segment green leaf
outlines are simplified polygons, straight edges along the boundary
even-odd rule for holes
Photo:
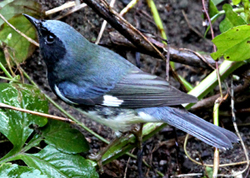
[[[0,7],[2,8],[9,3],[13,2],[15,0],[5,0],[0,2]],[[2,20],[2,19],[1,18],[1,20]]]
[[[223,10],[225,10],[225,15],[226,13],[225,19],[221,22],[219,26],[220,30],[222,33],[228,30],[233,27],[241,25],[243,25],[247,24],[243,18],[233,11],[233,8],[228,4],[224,4],[223,6]]]
[[[212,59],[216,59],[222,56],[227,60],[234,61],[243,61],[250,58],[250,35],[249,30],[250,32],[250,26],[248,25],[241,25],[243,26],[238,26],[231,29],[219,35],[212,40],[213,43],[217,46],[218,50],[217,52],[211,54]]]
[[[224,0],[210,0],[216,5],[217,5],[223,1]]]
[[[31,45],[29,41],[16,32],[9,26],[5,23],[2,27],[2,29],[0,33],[0,41],[6,41],[6,38],[10,33],[12,36],[10,40],[8,40],[7,45],[9,49],[9,52],[14,58],[17,63],[21,63],[22,62],[32,54],[35,48],[33,45]],[[36,31],[28,23],[26,18],[24,17],[20,15],[20,16],[11,19],[9,22],[10,23],[18,29],[23,32],[28,36],[33,39],[35,39],[36,35]],[[0,61],[4,64],[6,64],[5,59],[6,58],[1,58]],[[1,50],[2,54],[1,56],[3,56],[3,52]],[[13,61],[12,64],[14,64]]]
[[[208,176],[212,178],[213,176],[213,168],[209,167],[205,167],[206,171]]]
[[[67,154],[59,151],[52,146],[47,146],[37,154],[23,154],[19,155],[19,158],[23,160],[29,167],[33,167],[40,170],[43,174],[48,176],[49,177],[53,178],[57,177],[64,178],[73,178],[71,177],[78,178],[96,178],[99,176],[98,175],[91,163],[86,159],[78,155]]]
[[[39,17],[39,12],[41,12],[41,6],[40,4],[33,0],[17,0],[19,1],[13,0],[5,0],[1,2],[0,3],[0,13],[4,16],[6,20],[9,20],[14,17],[18,15],[22,15],[22,13],[29,14],[33,16]],[[4,22],[1,18],[0,21],[0,27]]]
[[[22,148],[26,141],[33,131],[33,130],[28,127],[32,124],[35,124],[41,127],[47,123],[47,119],[42,117],[29,114],[21,112],[8,109],[0,109],[0,132],[6,136],[14,146],[18,148],[17,152],[19,150]],[[33,86],[25,84],[16,84],[0,83],[0,102],[6,104],[13,106],[40,112],[44,113],[48,113],[48,103],[43,94],[38,89]]]
[[[19,30],[31,38],[34,39],[36,38],[36,32],[34,28],[30,22],[24,17],[23,18],[22,13],[30,14],[31,15],[35,17],[38,17],[38,13],[39,15],[41,11],[41,6],[36,1],[30,0],[17,0],[19,1],[7,0],[9,1],[4,1],[0,3],[0,14],[2,14],[5,18],[7,20],[14,26]],[[35,48],[35,47],[23,37],[6,24],[1,18],[0,20],[0,24],[1,28],[0,35],[0,41],[7,43],[7,48],[9,53],[13,56],[17,63],[21,63],[22,62],[32,54]],[[6,64],[4,54],[2,50],[0,50],[0,61],[4,64]],[[12,37],[9,41],[5,38],[10,34],[12,34]],[[15,64],[13,61],[11,64]]]
[[[215,15],[219,12],[217,8],[215,3],[213,2],[215,1],[210,1],[209,4],[209,16],[212,17]]]
[[[209,2],[209,16],[212,17],[213,17],[211,22],[212,24],[216,21],[219,16],[219,14],[218,16],[219,12],[216,6],[218,4],[223,1],[221,0],[212,0],[210,1]],[[206,36],[210,28],[210,25],[209,25],[206,30],[204,34],[204,36]]]
[[[240,0],[232,0],[233,4],[233,5],[237,5],[242,1]]]
[[[41,175],[41,172],[39,170],[32,168],[31,168],[24,166],[18,166],[17,164],[5,163],[7,164],[2,164],[0,167],[0,177],[3,178],[36,178],[45,178],[49,177],[45,175]]]
[[[70,124],[59,121],[53,120],[49,120],[49,122],[44,129],[40,130],[42,131],[42,135],[45,139],[45,142],[50,145],[52,145],[58,149],[64,152],[69,153],[77,153],[86,152],[90,149],[88,143],[85,138],[80,131],[79,131],[75,129],[71,128]]]

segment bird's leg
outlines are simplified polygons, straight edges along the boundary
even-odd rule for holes
[[[142,135],[143,127],[143,123],[141,123],[139,129],[140,130],[136,130],[132,131],[132,132],[136,138],[137,140],[137,145],[138,149],[137,156],[137,162],[139,178],[143,178],[142,165],[143,156],[142,141]]]
[[[127,136],[131,133],[135,136],[137,141],[136,144],[138,148],[137,159],[139,174],[139,176],[140,178],[143,177],[142,174],[141,166],[142,164],[142,155],[143,157],[142,150],[142,136],[143,124],[140,124],[140,126],[139,130],[134,128],[131,132],[128,133],[127,132]],[[112,142],[108,144],[105,148],[101,149],[101,150],[97,155],[93,155],[89,156],[89,159],[95,160],[97,163],[101,173],[103,172],[102,158],[105,153],[112,147],[118,143],[119,143],[122,138],[123,140],[124,135],[126,135],[126,133],[121,132],[120,131],[121,135],[117,136]]]
[[[113,146],[117,144],[123,137],[125,134],[126,133],[122,133],[118,136],[116,136],[116,138],[110,143],[105,147],[102,149],[100,151],[97,155],[93,155],[87,156],[90,158],[88,159],[94,160],[96,161],[101,173],[103,173],[103,169],[102,160],[103,155]]]
[[[143,123],[140,123],[139,128],[138,130],[136,127],[130,132],[136,137],[137,143],[136,142],[138,149],[142,149],[142,135],[143,127]]]

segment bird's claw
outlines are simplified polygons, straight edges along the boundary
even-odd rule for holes
[[[103,173],[104,171],[102,162],[102,158],[103,154],[101,153],[97,154],[92,154],[88,156],[88,158],[96,162],[99,168],[100,173]]]

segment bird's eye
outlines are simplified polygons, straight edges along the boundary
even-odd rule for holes
[[[52,44],[54,41],[55,37],[52,35],[50,34],[46,36],[46,41],[48,44]]]

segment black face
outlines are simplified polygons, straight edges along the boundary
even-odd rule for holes
[[[40,51],[45,61],[49,71],[51,67],[52,69],[54,64],[55,65],[60,59],[63,59],[66,53],[65,47],[61,40],[56,36],[41,25],[40,27],[41,27],[38,32],[39,36]]]
[[[23,15],[35,26],[35,27],[38,33],[39,37],[40,51],[45,61],[48,68],[48,70],[53,70],[54,65],[61,59],[63,59],[66,53],[66,50],[64,45],[62,41],[53,33],[48,30],[48,26],[46,26],[46,21],[44,20],[38,20],[33,17],[26,14]]]

